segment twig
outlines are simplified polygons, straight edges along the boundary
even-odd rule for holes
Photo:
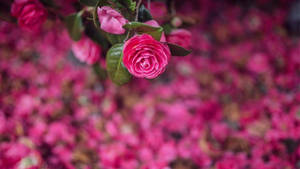
[[[147,7],[150,12],[151,10],[151,0],[148,0],[147,3]]]
[[[167,0],[168,12],[169,12],[171,16],[175,16],[176,14],[175,4],[175,0]]]
[[[138,15],[140,6],[142,2],[142,0],[139,0],[136,7],[136,14],[135,21],[138,21]]]
[[[125,37],[124,41],[125,43],[128,39],[130,35],[130,31],[131,31],[130,29],[127,33],[126,37]]]
[[[174,16],[176,15],[175,2],[175,0],[172,0],[171,3],[171,15]]]

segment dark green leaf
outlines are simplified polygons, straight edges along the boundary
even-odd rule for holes
[[[145,22],[153,19],[151,14],[149,10],[147,8],[146,9],[144,5],[141,5],[138,12],[139,12],[138,17],[138,21],[141,22]]]
[[[148,25],[144,23],[138,22],[130,22],[123,26],[126,29],[133,29],[138,32],[143,32],[156,31],[160,29],[162,27],[155,27]]]
[[[87,6],[95,6],[97,4],[98,0],[79,0],[79,2]]]
[[[191,51],[184,48],[175,44],[169,43],[165,43],[169,46],[172,56],[185,56],[191,53]]]
[[[101,47],[104,51],[108,50],[108,49],[110,45],[108,41],[105,36],[105,33],[102,31],[97,29],[93,24],[94,23],[88,22],[90,23],[85,24],[85,34],[95,42],[101,45]]]
[[[123,64],[122,58],[123,56],[123,44],[119,43],[121,44],[117,44],[111,47],[107,53],[106,60],[108,74],[110,78],[115,84],[120,85],[127,83],[131,79],[131,75],[130,74]]]
[[[43,5],[56,8],[57,7],[58,7],[53,0],[40,0],[40,1]]]
[[[148,34],[149,34],[155,39],[158,41],[160,41],[163,31],[163,29],[161,26],[160,29],[156,31],[148,32],[144,32]]]
[[[113,45],[118,43],[122,43],[126,37],[126,35],[120,35],[112,34],[105,32],[105,35],[108,41]]]
[[[163,29],[166,34],[170,34],[173,28],[172,25],[167,23],[167,24],[162,25]]]
[[[84,30],[82,22],[81,14],[77,13],[70,15],[66,17],[65,22],[67,28],[70,36],[74,41],[76,41],[80,40],[82,34],[83,28]]]
[[[125,18],[129,20],[133,20],[134,19],[134,15],[135,11],[136,2],[131,0],[109,0],[110,2],[109,6],[110,6],[122,14]]]
[[[159,41],[161,37],[163,30],[163,28],[161,27],[155,27],[139,22],[131,22],[123,26],[125,29],[129,30],[133,30],[139,34],[141,34],[145,33],[150,35],[155,39]]]
[[[132,12],[134,12],[136,7],[136,2],[132,0],[118,0],[119,2],[120,3],[126,7]]]

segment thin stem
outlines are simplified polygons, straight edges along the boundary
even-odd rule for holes
[[[126,38],[125,36],[124,42],[126,42],[129,38],[131,30],[130,29],[127,33]]]
[[[150,12],[151,9],[151,0],[148,0],[147,3],[147,7]]]
[[[136,7],[136,14],[135,21],[138,21],[138,15],[140,6],[142,2],[142,0],[139,0]]]
[[[175,2],[175,0],[172,0],[171,3],[171,14],[172,16],[176,15]]]

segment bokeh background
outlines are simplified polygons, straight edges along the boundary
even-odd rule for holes
[[[183,23],[181,27],[192,32],[191,54],[185,57],[172,57],[165,73],[153,80],[139,79],[135,78],[129,83],[120,87],[115,85],[109,80],[100,79],[90,66],[80,62],[75,58],[71,50],[72,42],[62,22],[54,18],[47,20],[39,34],[21,30],[16,23],[0,20],[0,169],[40,169],[213,169],[291,169],[300,168],[300,42],[298,37],[300,30],[300,1],[287,0],[178,0],[173,2],[169,1],[151,1],[152,16],[159,21],[168,17],[167,12],[171,7]],[[62,16],[76,10],[76,0],[56,1],[61,7]],[[0,2],[2,13],[10,9],[11,0]],[[9,16],[1,15],[10,20]]]

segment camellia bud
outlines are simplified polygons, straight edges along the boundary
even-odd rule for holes
[[[123,24],[124,25],[128,22],[120,13],[108,6],[104,6],[102,7],[97,9],[98,16],[101,27],[101,29],[109,33],[116,34],[121,34],[125,33],[125,29],[123,28]]]

